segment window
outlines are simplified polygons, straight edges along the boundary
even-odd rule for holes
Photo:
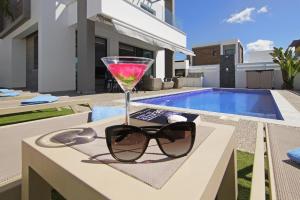
[[[119,55],[122,56],[129,56],[140,57],[144,57],[153,59],[154,57],[153,51],[151,51],[136,47],[122,43],[120,43],[119,46]],[[145,74],[146,76],[150,76],[150,75],[154,76],[154,63],[150,68]]]
[[[99,37],[96,37],[95,40],[95,78],[98,79],[104,79],[107,73],[107,69],[105,65],[102,61],[101,58],[106,57],[107,55],[107,40]]]
[[[225,49],[224,52],[225,55],[235,55],[235,50],[233,49]]]
[[[132,46],[126,44],[120,43],[119,46],[119,55],[122,56],[137,56],[136,53],[136,48]]]
[[[154,10],[148,5],[144,3],[141,3],[140,6],[141,8],[150,13],[153,15],[156,15],[156,11]]]

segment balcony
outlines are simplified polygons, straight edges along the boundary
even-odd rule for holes
[[[166,22],[165,21],[165,10],[159,10],[163,8],[163,7],[158,6],[163,4],[156,4],[156,7],[151,7],[156,11],[152,13],[137,5],[137,1],[129,0],[88,0],[87,11],[87,17],[93,20],[96,20],[97,16],[101,15],[108,19],[112,19],[132,27],[136,30],[139,30],[150,35],[160,38],[169,42],[177,46],[186,47],[186,36],[184,32]],[[69,16],[69,25],[71,26],[77,23],[77,2],[75,2],[71,5],[70,5],[68,10]]]

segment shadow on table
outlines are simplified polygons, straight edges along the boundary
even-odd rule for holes
[[[40,137],[36,140],[36,144],[41,147],[48,148],[60,148],[71,147],[77,145],[85,144],[90,143],[98,139],[102,139],[105,140],[105,137],[99,137],[94,129],[90,128],[82,128],[73,128],[65,129],[47,134]],[[123,163],[112,158],[106,158],[111,154],[108,152],[106,153],[97,154],[92,156],[87,160],[81,160],[85,163],[96,164],[104,164]],[[144,161],[138,161],[126,163],[123,164],[138,164],[156,163],[169,161],[175,158],[163,157],[163,158],[143,160]],[[164,154],[162,153],[145,152],[144,155],[151,155],[164,156]],[[89,155],[75,148],[74,149],[83,153]],[[148,148],[152,146],[158,146],[157,145],[149,145]]]
[[[98,137],[96,132],[91,128],[82,128],[78,127],[80,128],[71,128],[53,132],[42,136],[37,139],[35,143],[39,146],[41,147],[50,148],[62,148],[68,146],[68,147],[76,145],[89,143],[100,137]],[[106,138],[102,138],[100,139],[104,139]]]

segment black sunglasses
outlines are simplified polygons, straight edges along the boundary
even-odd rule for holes
[[[155,139],[156,140],[161,151],[167,156],[173,158],[177,158],[185,156],[191,151],[195,140],[195,136],[196,126],[194,122],[179,122],[171,124],[164,126],[153,126],[139,127],[128,125],[119,125],[107,127],[105,131],[106,135],[106,139],[107,145],[112,156],[117,160],[123,162],[131,162],[135,161],[141,157],[145,152],[151,139]]]

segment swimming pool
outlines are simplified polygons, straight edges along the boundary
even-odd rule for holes
[[[268,90],[257,90],[235,89],[205,89],[207,90],[202,90],[163,96],[159,97],[136,100],[135,102],[165,106],[184,108],[216,112],[249,116],[272,119],[283,120],[283,118],[270,91]]]

